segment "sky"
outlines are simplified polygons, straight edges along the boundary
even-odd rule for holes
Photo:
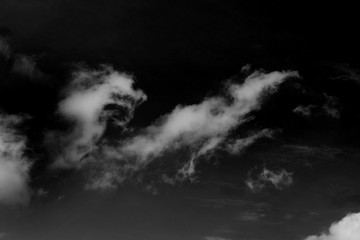
[[[121,240],[360,240],[359,138],[360,132],[359,92],[360,88],[359,41],[355,6],[344,3],[308,4],[298,1],[265,1],[201,0],[197,1],[91,0],[27,0],[1,0],[0,5],[0,239],[27,240],[100,239]]]

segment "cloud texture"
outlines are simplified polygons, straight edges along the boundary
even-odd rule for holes
[[[206,98],[200,103],[186,106],[178,105],[169,113],[161,117],[148,127],[122,135],[132,117],[136,107],[147,98],[144,92],[133,87],[134,81],[131,76],[115,71],[112,67],[104,65],[96,69],[81,67],[73,73],[71,81],[62,91],[62,100],[58,103],[57,116],[61,117],[65,126],[56,130],[48,131],[44,141],[46,147],[50,154],[51,166],[55,168],[85,168],[90,176],[86,189],[106,189],[113,188],[135,173],[143,169],[155,159],[179,150],[184,150],[189,153],[188,158],[172,163],[176,172],[167,177],[172,183],[188,179],[192,180],[195,175],[197,163],[201,157],[208,156],[216,150],[220,150],[233,154],[237,154],[260,138],[272,136],[273,131],[269,129],[257,130],[240,138],[235,130],[241,125],[251,120],[250,112],[260,109],[264,95],[274,92],[279,84],[289,77],[297,77],[297,72],[276,72],[266,73],[257,71],[247,77],[242,83],[228,82],[225,87],[223,94]],[[14,126],[21,121],[14,117],[2,117],[3,144],[1,166],[1,174],[4,179],[3,195],[10,196],[14,199],[21,195],[28,196],[27,184],[29,167],[28,160],[23,155],[26,139],[17,135]],[[4,186],[7,180],[15,183],[16,188],[8,189]],[[115,134],[117,139],[112,139],[107,136],[107,130]],[[28,70],[34,69],[30,63]],[[4,196],[3,201],[9,201]]]
[[[292,178],[293,173],[288,172],[284,169],[277,171],[268,170],[265,166],[262,171],[259,175],[254,178],[253,179],[250,175],[251,171],[249,172],[249,176],[248,178],[245,182],[247,186],[251,191],[256,192],[260,191],[261,190],[266,187],[267,184],[271,184],[273,186],[277,189],[280,190],[291,185],[292,185],[293,181],[293,176]]]
[[[134,81],[130,76],[114,71],[111,67],[103,66],[100,70],[80,69],[73,74],[73,79],[64,91],[64,99],[58,104],[58,114],[74,124],[70,131],[64,133],[59,131],[50,133],[47,139],[59,150],[56,154],[54,163],[56,166],[69,167],[77,166],[84,157],[97,148],[97,144],[104,132],[109,121],[118,126],[124,127],[132,117],[134,109],[138,104],[146,99],[146,95],[140,90],[134,90],[133,86]],[[58,148],[59,144],[62,147]]]
[[[187,149],[191,152],[190,160],[184,162],[182,167],[178,170],[176,178],[180,180],[190,178],[194,175],[197,161],[201,156],[205,156],[217,149],[224,149],[233,153],[239,152],[244,147],[250,144],[261,136],[270,135],[269,130],[263,130],[250,137],[233,141],[229,136],[238,126],[246,122],[250,119],[247,115],[254,110],[259,109],[264,95],[275,90],[277,86],[287,78],[297,76],[297,72],[274,72],[270,73],[256,72],[245,79],[242,84],[234,83],[227,84],[225,95],[205,98],[201,103],[187,106],[178,106],[171,112],[163,116],[153,124],[141,130],[134,136],[121,141],[115,146],[109,146],[103,149],[103,153],[109,158],[113,159],[122,166],[120,170],[126,174],[134,170],[139,169],[151,162],[154,159],[164,155],[164,153],[181,149]],[[105,170],[103,177],[109,180],[110,175],[119,178],[119,175]],[[110,164],[112,170],[115,169],[114,164]]]
[[[16,129],[19,124],[23,121],[23,117],[12,115],[7,115],[3,113],[0,113],[0,203],[9,204],[26,204],[29,200],[30,192],[28,186],[28,182],[29,178],[28,173],[30,166],[30,164],[24,153],[26,146],[26,137],[22,136]]]
[[[360,239],[360,213],[351,213],[346,216],[341,220],[338,222],[333,223],[330,227],[328,233],[324,233],[320,235],[315,235],[309,236],[304,240],[356,240]]]

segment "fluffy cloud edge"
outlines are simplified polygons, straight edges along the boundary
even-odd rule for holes
[[[344,218],[337,222],[334,222],[330,227],[328,231],[328,233],[323,233],[320,235],[312,235],[305,238],[304,240],[356,240],[360,239],[360,213],[348,213]]]
[[[146,100],[146,95],[140,90],[133,89],[134,80],[128,75],[116,71],[110,66],[103,65],[98,69],[94,69],[82,68],[74,72],[72,80],[65,88],[63,92],[64,98],[58,103],[58,114],[72,124],[71,129],[67,131],[53,131],[48,133],[45,142],[49,143],[48,147],[54,156],[54,167],[64,168],[79,167],[84,159],[92,152],[96,150],[110,120],[119,127],[125,128],[127,124],[133,117],[135,107],[141,102]],[[118,110],[123,110],[124,114],[121,118],[116,115]],[[109,105],[115,108],[106,109]]]

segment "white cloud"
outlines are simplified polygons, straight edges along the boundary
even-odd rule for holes
[[[260,179],[266,182],[269,182],[273,184],[277,189],[281,189],[284,187],[289,186],[291,185],[293,181],[292,177],[293,173],[289,173],[284,169],[280,170],[282,171],[274,172],[265,168],[264,169],[260,176]]]
[[[26,138],[17,132],[16,127],[23,119],[22,117],[14,115],[7,115],[0,112],[0,203],[7,204],[26,204],[29,199],[28,177],[28,173],[30,166],[28,159],[24,155],[24,151],[26,147]]]
[[[266,187],[266,184],[270,184],[274,186],[276,189],[281,190],[285,187],[289,187],[293,182],[293,176],[292,178],[293,173],[290,173],[283,169],[279,171],[272,171],[264,167],[261,173],[254,179],[249,176],[249,177],[245,182],[247,186],[251,191],[256,192],[260,191],[261,190]]]
[[[146,95],[140,90],[133,90],[134,80],[129,76],[118,72],[107,66],[103,66],[103,68],[99,70],[82,69],[74,73],[72,82],[67,87],[64,92],[65,97],[59,104],[58,113],[74,124],[72,131],[68,132],[52,132],[48,134],[47,142],[51,142],[56,147],[52,146],[54,151],[60,143],[60,151],[56,154],[55,166],[69,167],[79,165],[80,161],[90,153],[97,148],[97,143],[104,133],[107,124],[110,120],[120,127],[124,127],[132,117],[134,109],[136,105],[146,99]],[[106,109],[107,106],[113,106],[115,109]],[[123,111],[121,116],[116,111]]]
[[[131,169],[136,170],[149,163],[153,159],[163,155],[164,153],[184,148],[190,149],[191,153],[190,161],[189,159],[178,172],[177,179],[191,178],[195,173],[196,164],[199,157],[210,154],[218,148],[223,148],[224,144],[234,152],[241,151],[240,148],[250,144],[258,137],[269,134],[266,130],[249,138],[233,142],[229,145],[228,141],[229,135],[234,129],[248,120],[247,114],[254,110],[259,109],[262,101],[262,96],[270,91],[274,91],[279,84],[283,82],[286,78],[298,76],[296,72],[275,72],[269,73],[255,72],[245,79],[243,84],[232,83],[227,85],[226,92],[226,96],[217,96],[206,98],[202,103],[186,106],[178,106],[171,112],[165,115],[148,127],[142,130],[136,135],[128,139],[123,140],[118,146],[103,148],[103,152],[108,158],[115,159],[122,166],[127,165],[127,169]]]
[[[341,220],[338,222],[333,223],[330,227],[328,233],[324,233],[320,235],[315,235],[309,236],[304,240],[356,240],[360,239],[360,213],[351,213],[346,216]]]

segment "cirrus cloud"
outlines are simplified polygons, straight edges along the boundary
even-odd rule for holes
[[[120,141],[117,145],[103,147],[101,150],[107,159],[113,159],[113,161],[107,161],[105,168],[102,173],[98,178],[107,180],[106,183],[101,185],[107,186],[109,182],[117,181],[119,179],[123,180],[123,177],[119,177],[119,173],[125,175],[142,168],[157,158],[162,156],[166,153],[185,148],[189,150],[191,154],[189,160],[184,162],[182,167],[178,169],[175,179],[179,180],[190,179],[195,175],[197,162],[200,157],[209,155],[214,151],[218,149],[223,149],[228,150],[233,153],[240,152],[242,148],[246,147],[252,143],[257,139],[264,136],[270,136],[270,130],[262,130],[249,137],[243,139],[231,140],[230,134],[238,127],[251,119],[248,115],[252,111],[260,109],[264,95],[275,91],[277,86],[288,78],[298,76],[297,72],[277,72],[265,73],[260,71],[256,71],[245,79],[242,84],[236,83],[227,83],[225,96],[220,95],[206,98],[200,103],[186,106],[179,105],[171,112],[163,116],[153,124],[139,131],[139,133],[131,137]],[[94,178],[93,183],[104,183],[98,179]]]

